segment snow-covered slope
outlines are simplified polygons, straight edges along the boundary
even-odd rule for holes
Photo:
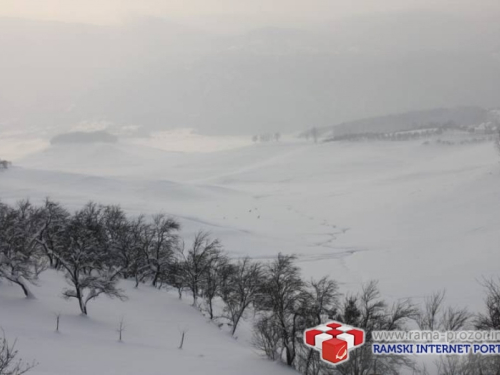
[[[329,275],[341,283],[343,292],[357,291],[362,283],[377,278],[385,298],[411,297],[417,300],[437,290],[447,289],[447,303],[478,311],[483,304],[483,293],[477,279],[498,274],[500,233],[497,228],[500,217],[500,171],[499,158],[491,144],[457,146],[423,145],[419,142],[377,143],[280,144],[259,145],[205,154],[191,153],[174,153],[126,144],[67,147],[54,147],[18,161],[13,169],[0,174],[0,197],[8,202],[28,197],[38,201],[48,195],[74,209],[91,199],[105,203],[118,203],[131,214],[165,212],[178,217],[183,225],[182,234],[189,238],[199,229],[209,230],[220,239],[229,253],[234,256],[249,255],[257,259],[268,259],[280,252],[297,254],[305,278]],[[2,285],[0,289],[0,321],[6,330],[15,325],[14,333],[26,345],[41,345],[44,338],[21,327],[23,320],[29,320],[30,310],[46,316],[47,321],[53,320],[51,303],[48,294],[54,295],[50,276],[43,276],[39,301],[33,302],[34,308],[24,308],[31,302],[18,299]],[[122,308],[118,302],[99,301],[93,309],[91,323],[104,321],[111,333],[106,345],[114,345],[112,332]],[[167,296],[155,299],[150,291],[127,302],[130,309],[151,309],[151,314],[170,314],[172,300]],[[3,314],[12,310],[20,318],[14,323]],[[30,356],[43,359],[47,354],[28,349]],[[74,346],[70,356],[77,356],[77,345],[84,345],[74,337]],[[110,316],[109,306],[117,306],[116,315]],[[177,327],[169,327],[171,333],[178,339]],[[70,321],[79,321],[75,311]],[[56,339],[46,327],[50,340]],[[196,367],[201,358],[188,365]]]
[[[37,300],[27,300],[21,297],[18,288],[1,283],[0,302],[0,323],[7,337],[18,338],[16,346],[22,358],[28,361],[36,360],[39,364],[29,373],[35,375],[64,375],[95,374],[110,375],[215,374],[219,375],[240,374],[294,374],[289,369],[263,358],[206,319],[186,301],[179,301],[174,295],[145,286],[135,289],[132,283],[122,282],[129,300],[124,302],[102,298],[89,305],[89,317],[80,316],[76,301],[65,301],[60,297],[61,291],[65,286],[63,275],[48,271],[42,275],[39,288],[34,288]],[[117,329],[122,318],[125,325],[122,342],[118,342]],[[56,314],[60,314],[60,333],[55,333]],[[183,350],[178,349],[182,331],[186,332]]]
[[[211,153],[174,153],[129,144],[53,147],[17,162],[18,167],[0,176],[0,192],[3,200],[11,201],[27,197],[38,199],[49,196],[75,208],[91,199],[107,203],[119,203],[132,214],[162,211],[180,217],[186,237],[201,228],[211,231],[222,240],[228,251],[236,255],[248,254],[257,258],[267,258],[281,252],[298,254],[306,277],[329,274],[353,288],[372,278],[379,279],[384,292],[393,297],[419,297],[436,289],[446,288],[453,303],[476,306],[482,303],[481,288],[475,279],[496,273],[497,249],[500,237],[496,224],[500,214],[500,193],[498,187],[500,168],[494,148],[488,144],[456,146],[426,146],[418,142],[397,143],[269,144]]]

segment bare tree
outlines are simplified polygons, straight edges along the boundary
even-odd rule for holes
[[[70,216],[69,212],[58,203],[47,198],[45,201],[42,213],[44,222],[44,226],[37,240],[39,245],[49,261],[50,266],[59,269],[60,265],[57,258],[54,259],[53,252],[60,252],[64,242],[62,238],[65,232],[64,229],[67,222]]]
[[[467,356],[453,361],[452,366],[441,366],[441,373],[438,375],[446,375],[453,373],[448,370],[458,368],[457,375],[500,375],[500,357],[497,355],[485,355],[471,354]],[[500,329],[500,283],[498,279],[488,279],[484,278],[481,283],[486,292],[485,305],[486,311],[477,315],[474,321],[475,329],[482,330],[489,330],[496,331]],[[457,366],[454,362],[458,362]]]
[[[34,297],[30,290],[28,283],[34,284],[38,274],[46,268],[46,264],[45,259],[41,256],[37,240],[44,227],[44,223],[42,219],[41,210],[35,207],[28,201],[20,201],[15,208],[0,203],[0,278],[4,278],[11,282],[20,286],[28,299]]]
[[[21,375],[26,373],[34,367],[36,366],[36,362],[29,363],[25,363],[22,359],[18,359],[18,352],[15,348],[16,342],[11,345],[10,346],[5,336],[2,330],[2,336],[0,339],[0,375]]]
[[[166,270],[168,264],[172,262],[174,256],[174,252],[177,248],[179,240],[178,236],[176,232],[180,229],[180,224],[172,218],[168,218],[163,214],[158,214],[153,217],[152,230],[152,236],[153,236],[148,253],[149,253],[149,263],[152,268],[152,285],[156,287],[162,273]]]
[[[440,314],[443,307],[443,302],[445,298],[445,290],[433,293],[431,296],[425,298],[423,310],[418,314],[417,321],[418,325],[421,330],[427,330],[434,331],[440,329],[442,325]]]
[[[224,314],[230,321],[232,325],[232,335],[235,334],[238,324],[244,315],[245,311],[251,304],[255,302],[261,287],[260,280],[262,276],[262,264],[253,262],[247,257],[238,262],[235,266],[230,268],[222,288],[221,297],[225,303]]]
[[[310,307],[317,323],[314,324],[320,324],[323,316],[332,316],[335,312],[335,307],[337,306],[340,295],[338,285],[336,281],[332,280],[327,277],[324,277],[319,280],[312,280],[309,284],[309,292],[311,296],[311,303]]]
[[[276,325],[273,317],[263,316],[255,323],[253,333],[252,343],[256,348],[263,351],[267,357],[273,360],[281,359],[282,355],[281,344],[281,329]]]
[[[303,304],[297,311],[301,314],[300,319],[296,319],[299,325],[299,330],[302,331],[307,328],[318,325],[325,320],[334,316],[338,307],[338,300],[340,295],[338,291],[338,284],[327,277],[324,277],[319,280],[312,280],[306,286],[306,291],[303,295]],[[295,364],[296,369],[306,375],[320,374],[322,371],[326,373],[327,367],[321,360],[317,352],[303,344],[301,336],[298,340],[297,358]]]
[[[205,232],[198,232],[195,236],[193,244],[186,254],[183,246],[178,250],[184,264],[185,278],[185,286],[192,292],[193,300],[193,306],[196,306],[197,299],[200,294],[200,290],[205,277],[213,263],[214,259],[220,255],[221,247],[219,240],[211,240],[209,234]]]
[[[121,268],[114,265],[113,258],[114,254],[108,251],[110,246],[103,221],[103,207],[91,202],[82,209],[74,214],[66,225],[64,237],[65,243],[60,252],[49,250],[53,256],[57,258],[61,266],[66,272],[66,278],[71,287],[63,291],[63,298],[74,298],[78,300],[82,314],[87,315],[88,311],[87,304],[101,295],[105,295],[112,298],[125,299],[122,290],[116,287]]]
[[[463,329],[468,326],[469,322],[473,315],[469,313],[466,308],[462,308],[448,307],[443,314],[442,319],[442,327],[444,331],[457,331]]]
[[[486,294],[485,302],[486,312],[477,314],[474,320],[475,327],[479,330],[490,330],[495,331],[500,330],[500,283],[499,279],[488,278],[490,279],[483,278],[481,283],[485,290]],[[490,355],[486,356],[480,355],[470,355],[461,361],[461,370],[460,375],[500,375],[500,357],[497,355]]]
[[[124,321],[124,317],[123,316],[120,320],[117,330],[118,336],[118,341],[120,342],[124,341],[122,339],[123,332],[125,331],[126,326]]]
[[[211,320],[214,318],[214,307],[213,302],[216,296],[220,295],[221,290],[227,271],[232,268],[228,266],[229,262],[228,257],[220,252],[214,254],[209,261],[210,263],[208,266],[202,281],[202,293],[209,316]]]
[[[150,224],[145,221],[145,217],[142,215],[129,223],[129,228],[128,235],[129,241],[125,252],[122,256],[124,264],[127,264],[127,275],[133,276],[136,282],[135,287],[137,288],[141,282],[142,282],[151,275],[151,268],[149,260],[149,251],[153,238]]]
[[[113,205],[110,205],[102,207],[102,222],[104,233],[104,240],[107,252],[113,256],[109,258],[111,264],[120,265],[122,276],[127,277],[130,264],[130,260],[131,246],[133,246],[133,233],[130,222],[125,213],[119,206]]]
[[[482,330],[500,330],[500,281],[493,279],[483,279],[481,282],[486,291],[486,297],[485,301],[486,309],[486,313],[479,313],[475,321],[476,328]]]
[[[171,263],[168,264],[166,271],[163,276],[162,281],[168,285],[175,288],[178,293],[179,299],[182,299],[182,295],[185,288],[186,287],[185,266],[184,262],[178,259],[174,259]]]
[[[280,351],[284,352],[285,362],[288,366],[293,366],[297,355],[298,337],[300,330],[299,322],[301,314],[300,310],[304,304],[305,292],[305,284],[301,278],[299,269],[294,263],[296,258],[293,256],[280,254],[274,261],[265,267],[262,277],[263,281],[260,295],[256,302],[256,307],[262,311],[262,316],[257,322],[255,326],[258,335],[267,334],[259,331],[266,329],[271,325],[278,327]]]
[[[454,331],[465,328],[466,327],[471,318],[471,314],[464,308],[449,307],[445,308],[444,304],[446,293],[443,289],[443,291],[433,293],[432,295],[425,298],[423,308],[417,315],[416,321],[420,329],[433,331],[437,330]]]
[[[366,333],[366,344],[354,351],[350,355],[350,361],[336,367],[337,374],[344,375],[359,375],[372,374],[399,375],[402,367],[415,368],[415,365],[409,357],[397,355],[377,356],[373,354],[371,348],[373,330],[404,330],[406,323],[416,318],[418,310],[414,304],[408,300],[401,300],[389,306],[381,297],[377,282],[371,281],[363,286],[361,293],[355,296],[348,297],[343,306],[343,310],[339,312],[339,321],[341,317],[350,317],[357,327],[364,329]],[[348,324],[351,322],[343,322]]]

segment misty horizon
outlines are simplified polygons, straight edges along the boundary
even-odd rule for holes
[[[105,25],[0,17],[0,46],[6,58],[1,59],[0,126],[45,129],[52,134],[68,130],[84,122],[107,123],[122,127],[138,126],[144,135],[151,131],[190,128],[202,134],[243,135],[266,132],[296,132],[312,127],[326,127],[364,118],[426,109],[471,106],[497,109],[500,98],[500,26],[494,22],[496,14],[452,12],[407,9],[340,16],[332,22],[282,22],[249,15],[246,19],[210,16],[198,17],[194,23],[182,18],[141,15],[128,16],[120,23]],[[217,29],[207,20],[223,18]]]

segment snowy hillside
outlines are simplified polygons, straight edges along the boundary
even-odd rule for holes
[[[17,167],[1,175],[1,197],[8,202],[27,197],[39,199],[49,196],[74,208],[89,200],[117,204],[134,214],[162,211],[180,217],[186,236],[203,227],[220,238],[228,251],[234,254],[246,254],[259,258],[274,256],[279,251],[298,254],[306,276],[329,274],[355,288],[370,278],[381,279],[382,290],[394,297],[419,296],[439,288],[448,288],[449,296],[458,304],[477,305],[483,302],[475,279],[495,272],[496,249],[500,236],[494,225],[497,221],[500,204],[497,186],[500,175],[498,158],[491,144],[444,147],[436,145],[424,146],[417,142],[397,143],[357,144],[294,144],[260,145],[206,154],[172,153],[125,144],[84,147],[54,147],[17,162]],[[426,272],[408,272],[407,267]],[[405,285],[398,283],[404,277]]]
[[[477,280],[483,276],[497,276],[499,260],[500,171],[499,158],[491,144],[466,145],[447,147],[436,145],[425,146],[418,142],[340,143],[318,144],[266,144],[210,153],[174,153],[127,143],[107,145],[54,146],[14,162],[13,168],[0,174],[0,196],[3,202],[12,203],[27,196],[37,202],[48,196],[63,203],[69,209],[76,209],[90,199],[107,204],[119,204],[130,214],[165,212],[179,218],[182,236],[189,238],[199,229],[210,230],[233,258],[248,255],[255,259],[270,259],[278,253],[297,254],[302,273],[307,278],[329,275],[340,283],[342,293],[358,291],[363,282],[376,278],[386,299],[410,297],[420,302],[424,295],[446,288],[449,305],[466,307],[475,312],[483,306],[483,291]],[[148,364],[148,374],[165,373],[166,364],[177,373],[192,373],[249,374],[286,372],[281,367],[258,357],[249,347],[248,339],[234,340],[211,324],[186,303],[177,301],[176,297],[141,286],[141,294],[125,282],[129,302],[97,300],[88,319],[79,317],[76,307],[60,299],[61,279],[48,272],[43,274],[36,292],[37,300],[25,301],[16,289],[3,283],[0,289],[0,324],[9,336],[17,338],[23,357],[41,362],[33,374],[73,374],[76,360],[81,374],[98,373],[101,368],[112,369],[105,374],[138,374]],[[116,342],[116,327],[123,314],[128,325],[124,345]],[[185,351],[178,351],[179,332],[186,325],[189,329]],[[63,312],[61,335],[54,334],[54,312]],[[87,359],[80,356],[84,346]]]
[[[58,375],[101,374],[110,375],[163,374],[167,373],[184,374],[289,374],[294,372],[259,356],[244,344],[237,341],[206,320],[197,310],[184,301],[180,301],[174,296],[150,287],[133,288],[133,284],[123,283],[129,300],[124,302],[106,299],[98,300],[92,305],[89,317],[80,316],[77,304],[64,301],[60,296],[62,288],[66,286],[61,276],[49,271],[42,275],[40,282],[41,287],[34,290],[38,298],[34,300],[21,299],[17,288],[2,284],[0,296],[0,323],[8,337],[18,338],[17,347],[26,361],[36,360],[39,364],[29,373],[35,375]],[[117,328],[122,317],[125,324],[122,342],[118,342]],[[178,349],[180,343],[182,331],[187,331],[182,351]],[[56,317],[60,312],[60,331],[55,333]]]

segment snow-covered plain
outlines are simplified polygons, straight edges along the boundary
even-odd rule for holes
[[[182,223],[184,236],[189,239],[199,229],[209,230],[222,241],[227,251],[234,257],[249,255],[256,259],[269,259],[279,252],[295,254],[306,278],[329,275],[339,281],[343,292],[358,291],[363,282],[377,278],[384,297],[391,299],[411,297],[417,301],[436,290],[447,289],[447,304],[479,310],[483,303],[483,290],[477,279],[498,275],[500,232],[500,171],[499,158],[491,144],[451,146],[424,145],[420,142],[328,143],[321,144],[279,143],[256,145],[209,153],[170,152],[128,142],[115,144],[48,147],[41,151],[16,160],[14,168],[0,174],[0,198],[9,203],[28,197],[36,202],[48,196],[74,210],[89,200],[120,205],[131,214],[164,212],[177,217]],[[40,286],[33,288],[38,300],[26,301],[15,288],[2,284],[0,288],[0,324],[9,336],[17,337],[23,357],[36,359],[41,363],[32,374],[138,374],[148,362],[148,374],[163,373],[171,367],[174,373],[278,373],[286,370],[260,358],[249,349],[247,340],[233,340],[186,304],[163,292],[141,288],[142,293],[126,287],[130,300],[124,303],[102,299],[90,306],[90,318],[79,317],[75,304],[60,299],[61,281],[50,272],[42,275]],[[116,343],[116,326],[122,314],[131,325],[123,345]],[[180,336],[178,326],[190,325],[185,351],[176,350]],[[64,312],[61,335],[53,334],[54,311]],[[83,358],[80,349],[90,347]],[[198,336],[208,341],[195,342]]]

